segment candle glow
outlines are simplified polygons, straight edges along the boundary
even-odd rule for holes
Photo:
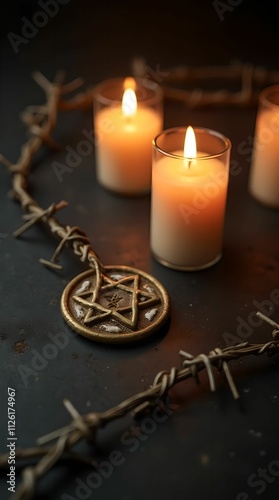
[[[160,89],[151,89],[145,88],[145,83],[129,77],[121,81],[115,80],[104,82],[100,85],[101,90],[99,95],[95,97],[94,125],[97,136],[102,138],[96,148],[96,171],[98,180],[105,188],[124,195],[136,195],[145,194],[150,191],[151,183],[152,149],[152,140],[160,131],[162,127],[161,93]],[[104,96],[100,95],[103,90]],[[150,102],[153,98],[155,102]]]
[[[126,77],[123,84],[124,90],[129,89],[136,90],[136,82],[134,78],[132,77]]]
[[[195,134],[193,128],[190,126],[188,126],[186,131],[184,145],[184,157],[189,159],[193,159],[197,157],[197,150]]]
[[[137,100],[135,92],[132,88],[127,88],[124,92],[122,100],[122,112],[125,117],[130,117],[136,114],[137,110]]]
[[[256,125],[253,148],[253,155],[251,165],[249,183],[249,191],[259,202],[271,208],[279,209],[279,84],[265,88],[261,93],[259,99],[259,106],[257,114]]]
[[[155,149],[153,157],[152,182],[151,227],[151,246],[154,257],[168,267],[184,270],[202,269],[216,263],[222,255],[222,240],[228,181],[228,164],[230,143],[219,134],[205,129],[196,129],[199,150],[197,150],[195,134],[192,127],[188,127],[186,133],[181,129],[170,129],[163,132],[153,143]],[[185,136],[184,149],[181,144]]]

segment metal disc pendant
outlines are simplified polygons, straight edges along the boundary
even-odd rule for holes
[[[159,329],[168,318],[170,310],[170,302],[167,292],[160,282],[152,276],[135,268],[124,266],[105,266],[103,272],[97,272],[91,269],[75,277],[66,287],[61,298],[61,309],[64,318],[71,328],[80,334],[97,342],[116,343],[124,343],[133,342],[144,338],[152,334]]]

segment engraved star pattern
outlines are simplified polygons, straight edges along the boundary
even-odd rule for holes
[[[138,308],[148,307],[159,302],[159,297],[149,289],[146,291],[139,288],[139,274],[133,274],[116,280],[106,275],[102,275],[99,290],[88,290],[77,293],[73,296],[73,300],[82,306],[87,311],[83,320],[85,325],[90,326],[105,320],[113,319],[123,325],[132,329],[136,329],[138,318]]]

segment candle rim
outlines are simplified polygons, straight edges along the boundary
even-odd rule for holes
[[[218,138],[224,143],[225,147],[217,153],[212,153],[197,157],[191,158],[193,157],[186,157],[183,155],[178,155],[171,152],[166,151],[159,146],[158,146],[157,142],[160,136],[178,131],[184,131],[186,134],[187,126],[185,127],[174,127],[166,129],[162,131],[152,140],[152,144],[155,149],[163,155],[168,157],[185,160],[196,160],[194,159],[202,160],[206,160],[212,158],[217,158],[221,156],[229,150],[230,150],[232,145],[229,138],[223,134],[215,130],[204,127],[198,127],[192,126],[193,130],[198,132],[199,131],[205,132]],[[183,152],[183,146],[182,149]]]
[[[93,92],[94,94],[94,99],[103,105],[110,106],[114,104],[121,104],[123,96],[124,90],[124,82],[127,77],[117,77],[105,80],[96,85]],[[146,78],[133,77],[136,83],[137,87],[144,89],[152,93],[152,96],[147,98],[143,98],[136,93],[137,97],[138,104],[144,103],[144,104],[149,106],[157,104],[161,102],[163,98],[163,93],[162,89],[159,84]],[[122,94],[117,98],[113,99],[105,96],[101,94],[105,87],[116,88],[116,86],[121,86],[123,90]]]
[[[279,84],[274,84],[276,85],[271,85],[265,88],[260,92],[259,97],[259,101],[261,105],[273,110],[277,112],[279,112]],[[268,96],[270,96],[270,94],[274,94],[276,92],[278,95],[278,104],[272,102]]]

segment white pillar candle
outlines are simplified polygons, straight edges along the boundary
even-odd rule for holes
[[[95,96],[94,126],[98,141],[96,148],[96,158],[97,178],[101,185],[108,189],[123,195],[136,195],[149,193],[151,185],[152,151],[152,140],[162,129],[162,91],[156,84],[148,87],[148,82],[139,83],[130,78],[125,80],[113,80],[102,83]]]
[[[257,200],[264,204],[273,208],[279,208],[279,85],[274,85],[263,90],[259,97],[259,106],[257,114],[253,154],[250,173],[249,184],[249,191]]]
[[[163,132],[154,141],[154,152],[152,172],[151,232],[151,246],[154,257],[163,264],[172,268],[184,270],[193,270],[206,268],[217,262],[222,256],[223,230],[228,182],[230,149],[231,145],[229,140],[216,132],[205,129],[195,129],[199,150],[195,151],[195,144],[187,142],[190,133],[193,137],[193,129],[189,128],[184,148],[185,129],[170,129]]]

